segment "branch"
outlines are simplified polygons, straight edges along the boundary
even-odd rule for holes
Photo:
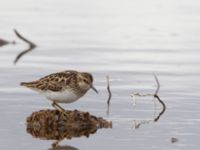
[[[162,106],[162,110],[159,114],[154,120],[156,123],[165,111],[166,110],[166,106],[164,102],[161,100],[157,94],[158,94],[160,88],[160,84],[158,79],[156,75],[154,74],[155,79],[157,84],[157,88],[155,92],[154,97],[159,101]]]
[[[17,37],[24,41],[25,42],[29,44],[29,48],[25,50],[18,54],[14,61],[14,64],[16,64],[21,57],[25,54],[31,51],[35,48],[36,48],[36,44],[35,44],[27,39],[25,38],[20,34],[19,33],[15,28],[14,31]]]
[[[109,76],[105,77],[107,78],[107,88],[109,95],[107,102],[108,106],[110,103],[110,102],[112,94],[110,90],[110,87]]]
[[[105,77],[107,78],[107,88],[108,94],[107,107],[107,115],[109,115],[110,106],[110,102],[112,95],[111,90],[110,92],[110,87],[109,76]]]
[[[158,79],[156,75],[157,74],[154,74],[154,78],[155,78],[157,84],[157,88],[155,92],[154,96],[158,94],[160,88],[160,84]]]

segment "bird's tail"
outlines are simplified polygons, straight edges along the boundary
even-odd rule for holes
[[[23,86],[30,88],[34,88],[36,84],[36,82],[21,82],[20,85]]]

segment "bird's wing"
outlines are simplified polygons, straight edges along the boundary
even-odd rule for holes
[[[72,78],[74,78],[74,76],[78,73],[75,71],[65,71],[57,73],[56,73],[46,76],[45,77],[40,79],[38,84],[42,87],[44,87],[44,90],[59,91],[63,89],[64,87],[68,86]]]
[[[62,72],[56,73],[48,75],[36,81],[31,82],[27,83],[21,83],[21,85],[23,85],[27,87],[32,89],[46,91],[46,90],[55,91],[60,91],[69,84],[71,80],[77,73],[76,71],[64,71]]]

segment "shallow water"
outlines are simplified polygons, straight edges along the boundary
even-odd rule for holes
[[[88,0],[83,1],[79,0],[72,1],[66,0],[57,1],[53,0],[17,0],[1,0],[0,11],[0,37],[9,40],[15,40],[18,44],[5,46],[0,48],[0,112],[1,116],[0,127],[0,149],[9,150],[13,149],[30,150],[50,149],[53,141],[49,141],[32,138],[26,131],[26,119],[32,112],[42,109],[51,108],[49,101],[34,92],[19,86],[20,81],[30,81],[50,73],[68,69],[72,69],[92,72],[95,79],[95,85],[101,94],[97,95],[91,90],[79,101],[69,105],[62,105],[68,109],[77,109],[90,112],[95,115],[104,117],[109,120],[113,121],[113,129],[103,129],[88,138],[84,137],[65,140],[60,143],[63,149],[73,149],[87,150],[113,149],[120,150],[124,148],[141,150],[148,149],[158,150],[163,149],[186,149],[199,150],[200,127],[200,97],[199,93],[200,87],[200,32],[199,28],[200,24],[200,2],[196,0],[187,1],[177,0],[162,1],[158,0],[137,0],[133,1],[107,0],[96,1]],[[155,109],[153,97],[138,97],[136,106],[133,106],[133,101],[130,95],[132,92],[153,93],[157,87],[152,73],[157,73],[161,86],[159,96],[165,102],[167,109],[158,122],[148,121],[154,119]],[[21,34],[35,42],[38,46],[35,50],[21,58],[17,64],[13,66],[13,61],[17,54],[28,47],[14,35],[12,28],[17,28]],[[106,83],[106,74],[111,76],[111,88],[113,96],[111,100],[110,115],[106,116],[106,102],[107,98]],[[134,121],[143,123],[138,129],[134,129]],[[178,138],[178,142],[171,144],[171,137]],[[156,115],[160,110],[160,104],[156,103]]]

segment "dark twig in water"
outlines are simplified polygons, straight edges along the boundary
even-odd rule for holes
[[[156,123],[158,121],[161,116],[162,116],[166,109],[166,106],[164,102],[160,99],[158,95],[154,95],[155,99],[156,97],[157,99],[161,104],[163,106],[162,110],[159,114],[154,120]]]
[[[160,84],[158,79],[156,75],[154,73],[154,77],[155,79],[157,84],[157,88],[154,95],[157,95],[159,91],[160,87]]]
[[[166,105],[165,104],[160,98],[157,94],[158,94],[160,88],[160,84],[158,79],[156,75],[154,74],[155,79],[157,84],[157,88],[155,92],[154,97],[160,102],[162,106],[162,110],[159,114],[154,120],[156,123],[158,121],[161,116],[162,116],[166,109]]]
[[[105,77],[107,78],[107,89],[109,96],[108,95],[107,106],[107,115],[109,115],[110,106],[110,102],[112,95],[111,91],[110,90],[110,85],[109,76]]]
[[[35,44],[27,39],[25,38],[20,34],[19,33],[15,28],[14,31],[18,38],[19,38],[25,42],[29,44],[29,48],[25,50],[18,54],[14,61],[14,64],[16,64],[21,57],[25,54],[31,51],[35,48],[36,48],[36,44]]]

